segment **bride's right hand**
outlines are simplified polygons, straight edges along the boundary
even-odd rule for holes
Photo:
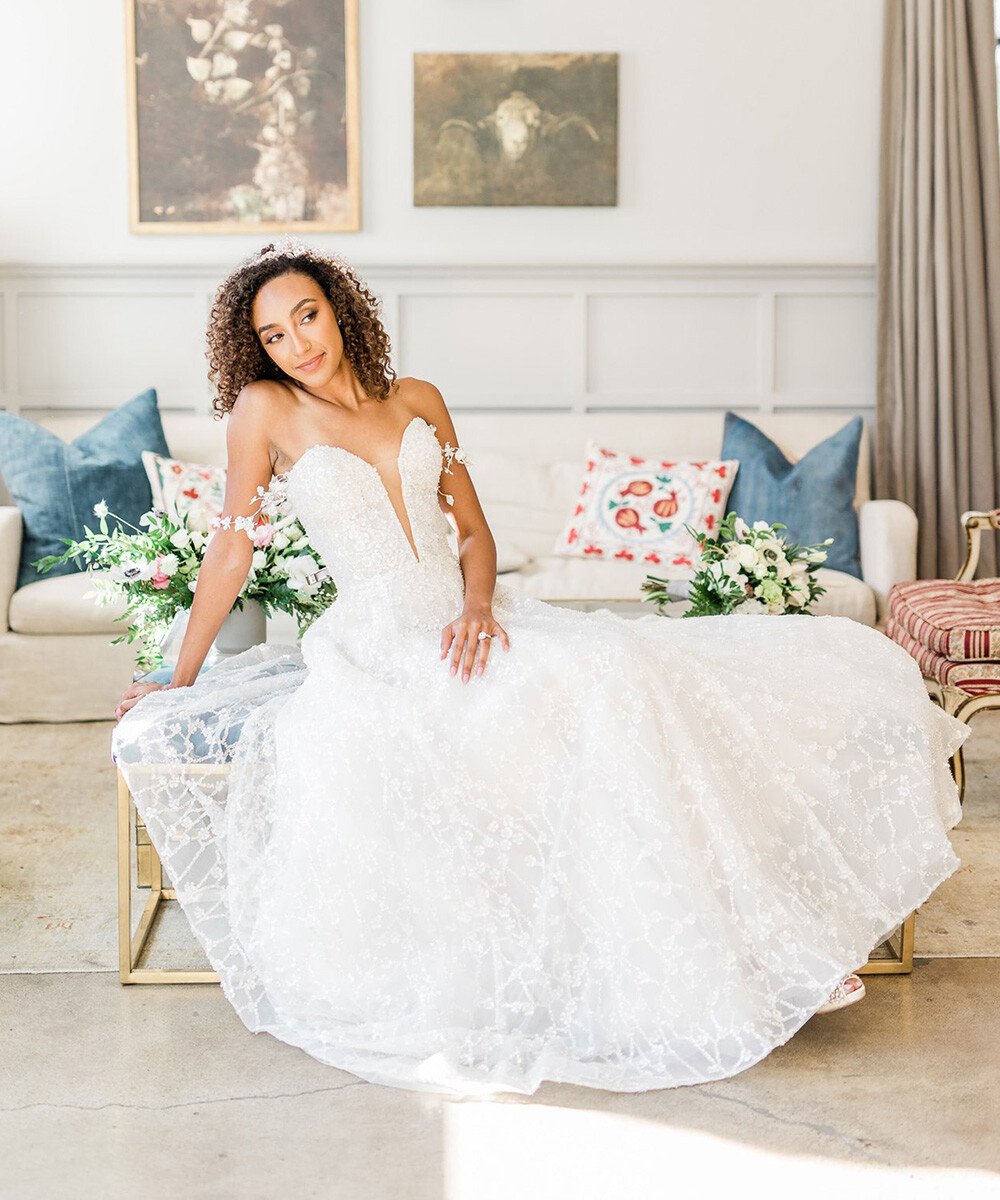
[[[150,692],[168,686],[161,683],[136,681],[124,693],[115,710],[115,719],[118,720],[142,698]]]

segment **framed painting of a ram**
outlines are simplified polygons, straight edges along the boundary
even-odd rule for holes
[[[518,205],[613,206],[617,203],[618,54],[610,53],[419,54],[414,55],[414,204],[420,206],[507,206]]]
[[[349,231],[360,229],[360,165],[358,99],[358,0],[125,0],[129,132],[130,230],[137,233],[237,233],[288,230]]]

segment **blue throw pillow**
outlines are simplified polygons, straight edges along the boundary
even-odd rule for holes
[[[783,536],[801,545],[811,545],[833,537],[825,566],[861,578],[858,523],[854,505],[860,442],[863,426],[861,416],[855,417],[845,427],[810,450],[802,459],[792,464],[773,441],[756,426],[731,412],[726,413],[721,459],[737,459],[740,463],[726,507],[750,523],[759,520],[786,525]]]
[[[82,570],[84,564],[71,561],[55,567],[44,576],[31,564],[44,556],[63,553],[66,547],[58,538],[82,538],[85,524],[95,529],[94,505],[104,499],[112,511],[133,524],[153,506],[150,486],[140,457],[143,450],[169,455],[157,406],[156,389],[149,389],[108,415],[93,428],[69,444],[33,422],[8,412],[0,412],[0,473],[15,504],[21,509],[24,526],[17,587],[51,576],[69,574]]]

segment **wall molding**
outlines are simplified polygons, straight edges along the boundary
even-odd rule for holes
[[[739,408],[743,411],[822,410],[872,415],[875,389],[875,265],[868,263],[597,263],[361,263],[351,264],[381,298],[398,373],[433,379],[455,411],[529,409],[584,411]],[[0,263],[0,406],[29,415],[60,411],[108,411],[146,387],[156,386],[165,410],[209,412],[211,402],[204,366],[204,328],[217,282],[233,267],[226,263]]]

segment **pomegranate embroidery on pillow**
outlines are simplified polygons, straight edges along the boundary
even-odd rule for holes
[[[614,451],[588,440],[583,476],[573,509],[553,550],[559,555],[640,563],[656,567],[659,573],[677,577],[690,577],[699,558],[699,547],[685,526],[713,535],[726,511],[726,504],[738,464],[737,460],[689,460],[645,457]]]

